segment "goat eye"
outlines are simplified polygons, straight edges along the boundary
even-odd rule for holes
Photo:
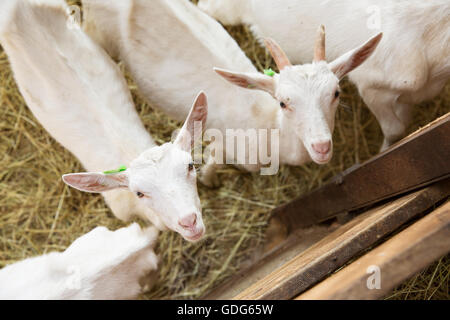
[[[194,168],[194,164],[193,163],[189,163],[188,168],[189,171],[192,171]]]
[[[284,109],[285,107],[286,109],[286,104],[284,102],[280,102],[280,107]]]
[[[340,94],[340,93],[337,89],[334,95],[336,99],[337,98],[338,98]]]
[[[136,194],[138,197],[139,198],[145,197],[144,196],[144,194],[140,192],[136,192]]]

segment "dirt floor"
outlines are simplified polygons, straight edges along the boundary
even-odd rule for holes
[[[238,171],[230,166],[220,172],[223,187],[213,190],[199,186],[207,234],[204,240],[195,244],[189,243],[173,232],[165,232],[160,235],[157,251],[161,257],[159,279],[151,291],[143,295],[141,299],[164,299],[197,298],[234,273],[248,260],[256,246],[263,243],[270,210],[322,184],[331,177],[354,164],[364,161],[377,153],[382,141],[379,125],[362,101],[353,85],[345,81],[342,84],[341,104],[350,108],[339,108],[334,138],[335,153],[332,162],[324,166],[310,164],[299,167],[282,167],[277,176],[263,176]],[[113,216],[105,204],[101,196],[79,192],[64,185],[61,180],[62,173],[83,171],[78,161],[48,135],[27,108],[15,84],[6,55],[0,49],[0,267],[25,258],[56,250],[63,250],[76,238],[100,225],[115,229],[125,225]],[[450,299],[449,289],[450,259],[448,255],[397,288],[388,298],[393,299]],[[128,77],[130,89],[143,123],[158,143],[170,141],[170,133],[180,125],[155,110],[141,98],[132,80]],[[409,132],[450,111],[450,84],[434,100],[417,105],[414,123],[410,128]],[[259,46],[246,27],[241,26],[227,29],[260,70],[270,66],[275,67],[265,50]]]

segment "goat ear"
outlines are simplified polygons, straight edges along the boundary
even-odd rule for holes
[[[380,41],[382,37],[382,32],[373,37],[364,44],[359,47],[348,52],[335,60],[329,64],[330,69],[332,70],[339,79],[341,79],[347,74],[356,68],[369,58],[376,48]]]
[[[181,149],[190,152],[196,140],[200,139],[204,130],[205,130],[208,111],[207,95],[203,92],[200,92],[197,96],[195,100],[188,116],[183,126],[179,132],[176,139],[174,143],[180,146]]]
[[[66,174],[62,176],[63,181],[68,185],[72,187],[81,191],[94,193],[98,193],[119,188],[128,188],[128,177],[124,170],[123,172],[113,174],[95,173],[78,173]]]
[[[244,88],[251,89],[256,89],[265,91],[273,95],[275,94],[275,81],[273,77],[258,73],[246,73],[234,72],[218,68],[214,68],[214,71],[231,83]]]

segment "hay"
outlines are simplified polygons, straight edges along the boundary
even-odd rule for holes
[[[424,270],[407,281],[394,290],[386,299],[405,300],[449,300],[450,296],[450,255],[447,255],[431,265]]]
[[[207,232],[205,240],[196,244],[189,243],[173,232],[161,233],[156,251],[161,257],[158,281],[150,292],[142,296],[143,299],[192,299],[202,295],[247,263],[254,254],[254,248],[263,243],[270,209],[322,184],[329,178],[356,163],[364,161],[377,153],[382,140],[381,132],[376,121],[365,106],[352,85],[345,81],[342,85],[342,103],[351,107],[352,113],[339,108],[334,136],[335,154],[331,163],[325,166],[310,164],[299,167],[282,167],[277,176],[261,176],[238,171],[230,166],[219,172],[224,185],[219,190],[210,190],[200,185],[199,190]],[[0,152],[1,156],[0,169],[0,267],[33,256],[56,250],[63,250],[75,239],[98,225],[116,229],[125,225],[113,217],[101,196],[79,192],[64,185],[59,177],[64,173],[82,171],[81,166],[75,158],[51,138],[28,110],[15,84],[6,56],[0,48]],[[425,290],[416,298],[448,298],[449,257],[439,262],[426,273],[417,276],[394,293],[392,298],[411,298],[414,291]],[[146,127],[159,144],[170,140],[170,133],[180,125],[156,111],[140,97],[132,80],[128,77],[129,85],[140,116]],[[275,67],[269,56],[257,43],[246,27],[233,27],[228,30],[259,69]],[[450,86],[447,86],[440,96],[432,101],[420,105],[410,132],[429,122],[438,116],[450,111]]]

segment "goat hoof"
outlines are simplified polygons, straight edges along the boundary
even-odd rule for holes
[[[384,138],[383,143],[380,149],[380,153],[384,151],[390,147],[391,145],[391,144],[386,138],[385,140]]]

